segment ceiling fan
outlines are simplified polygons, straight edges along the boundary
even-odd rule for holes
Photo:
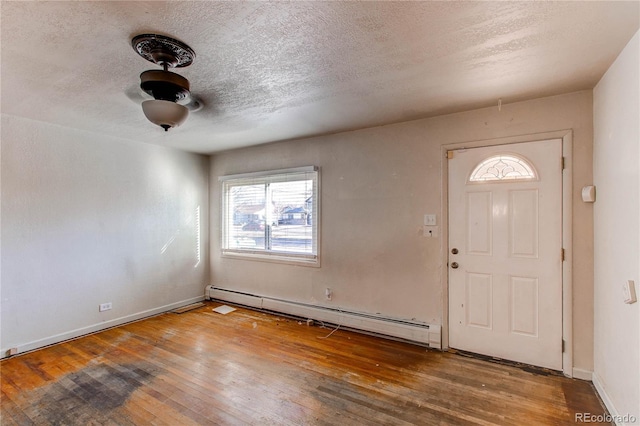
[[[131,43],[133,48],[141,57],[162,67],[160,70],[156,69],[144,71],[140,75],[140,88],[142,92],[137,93],[145,100],[141,103],[143,111],[148,120],[161,127],[166,131],[183,123],[186,119],[190,111],[194,112],[200,110],[203,106],[202,101],[191,94],[189,81],[184,77],[169,70],[169,68],[179,68],[189,66],[195,58],[195,52],[186,44],[170,37],[154,34],[142,34],[134,37]],[[129,98],[135,97],[133,93],[128,93]]]

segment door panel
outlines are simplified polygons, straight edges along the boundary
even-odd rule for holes
[[[562,146],[561,139],[454,151],[449,161],[449,247],[458,249],[457,254],[449,253],[449,337],[450,347],[559,370],[562,366]]]
[[[536,338],[538,334],[538,280],[534,278],[522,277],[510,277],[510,293],[511,301],[510,305],[511,309],[510,313],[511,321],[511,332],[528,335]]]
[[[510,256],[515,257],[538,258],[538,236],[539,230],[538,217],[538,191],[534,189],[529,190],[513,191],[510,192],[510,206],[509,210],[510,218]]]
[[[492,276],[488,274],[472,274],[467,274],[465,303],[466,305],[466,325],[480,327],[490,329],[492,326]]]
[[[471,254],[480,255],[491,255],[492,240],[492,201],[490,192],[474,192],[467,194],[467,201],[466,205],[467,215],[467,252]]]

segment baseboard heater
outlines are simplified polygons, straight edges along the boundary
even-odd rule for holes
[[[441,326],[382,317],[363,313],[345,311],[336,308],[305,304],[224,289],[210,285],[205,288],[205,297],[209,300],[218,300],[259,309],[281,313],[305,319],[311,319],[342,326],[343,327],[405,340],[429,346],[431,348],[441,349]]]

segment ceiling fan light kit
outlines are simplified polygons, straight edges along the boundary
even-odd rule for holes
[[[142,107],[144,114],[149,121],[163,128],[167,131],[170,128],[179,126],[187,120],[189,110],[184,106],[170,101],[162,100],[147,100],[142,103]]]
[[[143,58],[158,65],[162,66],[163,70],[148,70],[141,73],[140,78],[140,88],[155,99],[142,102],[142,109],[148,120],[161,127],[166,131],[183,123],[188,116],[189,108],[177,102],[185,101],[191,97],[189,80],[167,69],[189,66],[195,57],[194,51],[181,41],[165,36],[153,34],[142,34],[132,38],[132,47]]]

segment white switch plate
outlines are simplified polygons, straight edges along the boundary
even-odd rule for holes
[[[635,285],[633,280],[628,280],[623,286],[624,303],[628,304],[632,304],[636,302],[637,302],[637,298],[635,289]]]
[[[438,234],[439,227],[437,226],[423,226],[423,235],[424,237],[437,238],[439,233]]]
[[[427,226],[434,226],[437,224],[436,219],[436,215],[434,214],[425,214],[424,217],[424,225]]]

